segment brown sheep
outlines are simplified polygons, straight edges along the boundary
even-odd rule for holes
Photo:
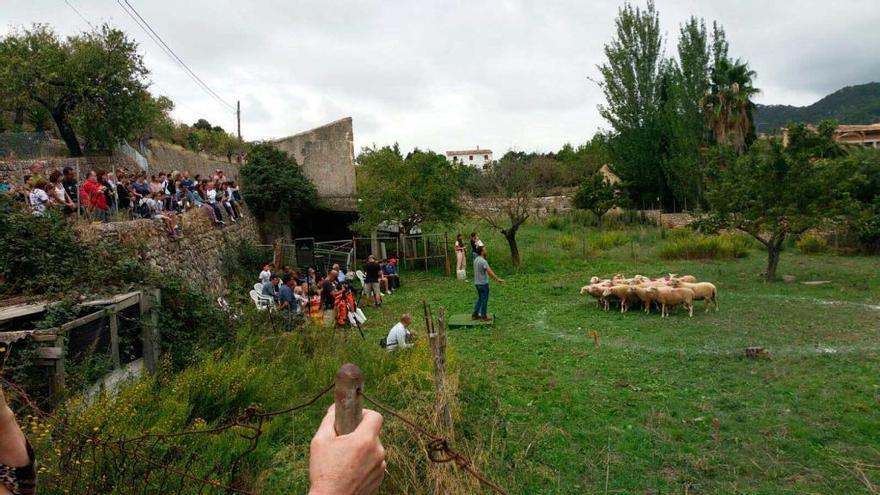
[[[715,285],[709,282],[691,283],[684,282],[680,279],[673,279],[670,283],[670,287],[683,288],[688,288],[694,291],[695,296],[695,300],[705,300],[705,312],[708,312],[710,303],[714,305],[716,311],[719,310],[717,299],[717,289]]]
[[[588,294],[592,297],[596,299],[597,303],[597,307],[605,307],[607,312],[608,302],[602,296],[603,290],[609,286],[601,282],[596,284],[592,284],[585,286],[580,290],[580,294],[583,295]]]
[[[621,313],[626,312],[629,306],[634,302],[639,301],[637,297],[629,293],[630,285],[615,285],[610,287],[605,288],[602,295],[606,302],[611,296],[618,298],[620,301],[620,305]]]
[[[693,307],[694,293],[692,289],[685,288],[659,287],[656,286],[648,288],[648,291],[661,306],[661,317],[668,317],[668,308],[683,304],[688,311],[689,317],[693,317]]]
[[[650,285],[646,284],[641,284],[628,287],[628,294],[641,302],[646,314],[650,313],[651,304],[655,302],[651,293],[647,292]]]

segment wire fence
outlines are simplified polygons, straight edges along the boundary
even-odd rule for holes
[[[5,389],[12,392],[8,398],[18,403],[34,417],[50,425],[54,455],[48,460],[39,458],[41,493],[80,493],[129,494],[133,493],[224,494],[257,495],[245,482],[242,467],[248,455],[256,450],[270,419],[291,414],[313,406],[336,387],[333,382],[304,402],[277,411],[264,411],[255,407],[249,407],[228,421],[217,426],[177,431],[154,432],[132,437],[114,437],[96,430],[85,432],[72,425],[67,413],[53,414],[42,409],[22,388],[0,376]],[[495,493],[506,494],[506,490],[477,470],[469,459],[451,447],[447,438],[435,434],[388,406],[367,395],[359,388],[356,392],[368,403],[405,424],[413,434],[426,439],[425,450],[428,459],[434,463],[453,463]],[[232,435],[244,441],[243,447],[229,461],[205,468],[200,459],[200,449],[195,440],[199,437]]]

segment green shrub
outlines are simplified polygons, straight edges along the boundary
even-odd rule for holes
[[[598,220],[594,213],[586,210],[575,209],[568,212],[566,216],[567,220],[572,224],[584,227],[594,227],[599,225]]]
[[[562,230],[565,226],[565,221],[559,216],[554,215],[547,218],[545,222],[546,227],[552,230]]]
[[[670,232],[669,240],[658,247],[657,254],[664,259],[734,259],[747,256],[753,244],[749,239],[741,235],[731,234],[724,234],[712,236],[693,233],[685,229],[676,229]]]
[[[796,241],[795,246],[802,254],[811,254],[824,252],[828,250],[828,245],[825,239],[816,232],[812,231],[803,234],[800,239]]]
[[[576,238],[573,236],[564,234],[559,237],[559,246],[566,250],[570,250],[574,248],[576,244]]]
[[[602,250],[606,250],[626,244],[631,241],[631,237],[626,233],[622,231],[605,231],[600,233],[597,237],[592,240],[592,244],[595,249]]]

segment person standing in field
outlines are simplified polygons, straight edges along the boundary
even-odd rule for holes
[[[470,238],[471,249],[472,255],[472,260],[476,260],[478,256],[480,246],[481,247],[485,245],[483,243],[476,232],[472,232]]]
[[[477,299],[472,316],[472,320],[476,320],[487,321],[491,320],[487,315],[487,308],[489,296],[489,277],[493,278],[500,284],[506,283],[503,279],[499,278],[490,267],[487,260],[487,251],[485,246],[479,246],[477,253],[477,257],[474,261],[474,276],[475,286],[477,293]]]
[[[459,276],[459,273],[466,270],[465,259],[465,248],[462,235],[461,233],[457,233],[455,244],[456,260],[456,275]],[[461,277],[462,279],[466,279],[466,274],[465,277]]]

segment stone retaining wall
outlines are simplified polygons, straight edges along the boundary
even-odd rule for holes
[[[160,221],[145,219],[120,222],[90,224],[78,228],[80,236],[87,238],[109,238],[136,250],[141,260],[160,273],[185,281],[216,296],[222,295],[226,286],[222,273],[223,254],[226,247],[235,244],[242,240],[258,243],[257,223],[249,211],[236,223],[231,223],[223,227],[215,227],[204,210],[192,210],[180,216],[183,234],[182,238],[171,240]]]
[[[217,169],[221,169],[228,178],[238,180],[240,164],[224,160],[219,160],[211,157],[186,150],[179,146],[157,141],[151,141],[149,150],[145,155],[149,162],[151,169],[168,173],[175,171],[188,171],[191,178],[198,174],[204,177],[212,176]]]

